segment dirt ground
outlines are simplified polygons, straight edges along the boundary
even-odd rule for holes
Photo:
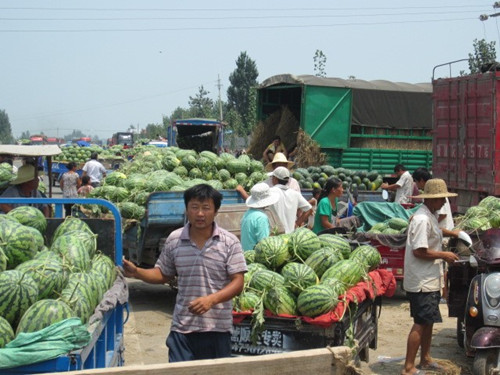
[[[174,304],[175,294],[168,286],[158,285],[149,285],[136,280],[129,279],[130,295],[130,314],[124,330],[125,346],[125,365],[164,363],[168,361],[168,354],[165,342],[169,330]],[[362,362],[360,373],[365,374],[399,374],[403,364],[406,348],[406,339],[412,323],[409,313],[409,305],[405,299],[403,292],[398,291],[394,297],[384,299],[379,323],[378,344],[377,350],[370,350],[370,359],[368,363]],[[456,341],[456,318],[448,318],[448,310],[445,304],[440,305],[443,318],[443,323],[435,325],[431,352],[434,358],[447,366],[446,374],[471,374],[472,360],[466,357]]]

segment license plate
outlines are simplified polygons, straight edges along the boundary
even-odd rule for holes
[[[283,352],[283,333],[277,330],[264,330],[259,336],[256,342],[253,344],[250,338],[251,331],[251,327],[247,326],[234,326],[231,338],[232,350],[233,354],[253,354],[257,355],[266,354],[279,353]]]

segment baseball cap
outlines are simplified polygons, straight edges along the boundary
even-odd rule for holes
[[[274,176],[280,180],[287,180],[290,178],[290,174],[289,170],[285,167],[278,167],[272,171],[272,176]]]

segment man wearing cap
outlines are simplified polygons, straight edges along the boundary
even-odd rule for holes
[[[430,352],[432,337],[433,324],[443,322],[439,309],[441,282],[441,260],[451,263],[458,260],[458,256],[452,252],[442,251],[442,232],[439,226],[435,213],[441,209],[445,203],[447,197],[453,197],[458,194],[448,192],[446,184],[443,179],[430,179],[425,184],[424,193],[415,197],[424,199],[423,203],[410,220],[405,251],[403,287],[410,302],[410,310],[414,323],[408,336],[406,358],[402,374],[421,374],[426,370],[435,369],[440,366],[431,358]],[[415,358],[420,347],[420,364],[415,367]]]
[[[38,189],[39,180],[35,172],[35,167],[29,163],[19,167],[16,179],[10,182],[10,186],[2,193],[1,198],[43,198],[43,196]],[[26,205],[24,204],[0,204],[0,211],[7,213],[16,207]],[[42,204],[33,204],[31,205],[41,210],[45,217],[49,217],[50,213],[48,205]]]
[[[290,172],[286,167],[280,166],[273,170],[271,178],[273,185],[270,190],[279,192],[280,198],[271,208],[276,214],[282,223],[285,231],[285,233],[290,233],[297,227],[302,225],[305,221],[307,217],[307,213],[312,207],[310,203],[298,192],[288,187],[287,183],[290,178]],[[296,214],[300,211],[298,215]]]
[[[252,250],[257,243],[262,239],[268,237],[270,234],[270,224],[268,216],[264,211],[265,208],[274,204],[280,199],[280,193],[277,191],[271,191],[270,187],[265,183],[257,183],[250,190],[251,196],[246,200],[246,204],[249,208],[244,215],[241,221],[241,242],[243,250]]]
[[[269,177],[265,181],[269,186],[273,186],[272,181],[272,171],[278,167],[284,167],[288,169],[288,170],[294,165],[294,161],[288,161],[285,154],[277,152],[271,163],[266,165],[266,169],[269,173]],[[286,185],[290,188],[300,193],[301,193],[300,185],[296,179],[290,176]]]
[[[273,159],[277,153],[286,153],[286,148],[282,142],[280,136],[276,135],[273,139],[272,143],[267,146],[263,153],[263,157],[264,163],[270,163]]]

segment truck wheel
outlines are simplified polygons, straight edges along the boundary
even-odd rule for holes
[[[500,353],[498,349],[476,349],[476,353],[474,358],[472,371],[473,375],[487,375],[491,373],[496,368],[499,354]]]
[[[458,347],[464,348],[465,333],[463,321],[464,320],[459,317],[457,319],[456,331],[457,337],[457,344],[460,346]]]

